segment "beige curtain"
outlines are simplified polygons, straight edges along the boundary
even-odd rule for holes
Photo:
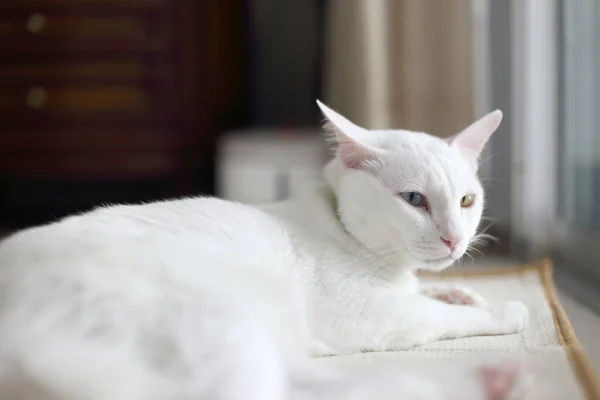
[[[471,18],[470,0],[329,0],[326,19],[326,43],[325,88],[324,101],[358,123],[370,128],[399,128],[424,131],[439,135],[447,135],[458,131],[470,123],[474,117]]]

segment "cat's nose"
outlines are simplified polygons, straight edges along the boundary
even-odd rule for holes
[[[452,251],[454,251],[458,245],[462,240],[462,237],[457,236],[445,235],[440,237],[440,238],[445,245]]]

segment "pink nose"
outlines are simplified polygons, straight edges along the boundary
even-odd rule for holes
[[[462,237],[450,236],[442,236],[440,238],[445,245],[452,251],[454,251],[458,245],[462,240]]]

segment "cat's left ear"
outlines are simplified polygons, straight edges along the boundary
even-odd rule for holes
[[[461,132],[450,139],[451,146],[458,148],[474,170],[478,170],[478,163],[481,152],[491,136],[497,129],[502,121],[503,113],[499,110],[495,110],[473,123]]]

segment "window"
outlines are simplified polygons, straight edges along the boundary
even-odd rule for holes
[[[557,208],[556,228],[559,233],[556,243],[559,253],[572,267],[586,272],[592,280],[596,277],[600,283],[600,3],[595,0],[580,0],[576,1],[562,0],[559,7],[560,22],[559,27],[559,64],[560,68],[559,83],[558,163]]]
[[[525,249],[530,259],[550,255],[555,256],[556,279],[559,286],[600,310],[600,3],[596,0],[515,0],[510,3],[511,90],[510,99],[511,128],[510,143],[510,226],[513,239]]]

